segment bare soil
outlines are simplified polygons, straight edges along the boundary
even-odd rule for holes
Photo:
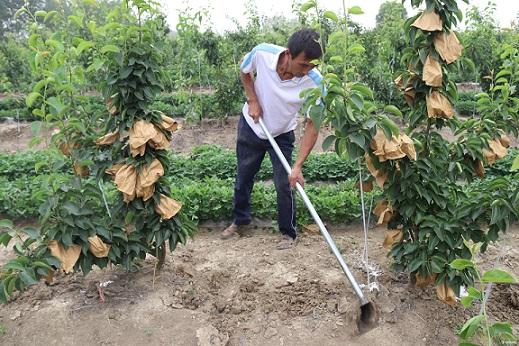
[[[235,149],[237,132],[238,116],[233,116],[223,120],[209,119],[205,119],[200,123],[191,124],[186,122],[182,119],[176,119],[181,125],[181,130],[173,134],[171,150],[177,153],[191,153],[193,147],[204,144],[215,144],[230,149]],[[11,121],[9,122],[0,123],[0,152],[9,153],[13,153],[30,149],[30,141],[35,135],[32,130],[30,122],[18,122]],[[322,152],[322,142],[331,131],[328,129],[322,129],[314,150],[318,152]],[[50,143],[51,131],[45,129],[41,135],[45,140],[41,143],[34,148],[39,149],[46,147],[46,143]],[[304,131],[303,119],[301,119],[296,130],[296,147],[299,147],[299,141]]]
[[[300,235],[298,245],[286,251],[274,250],[279,237],[264,223],[239,237],[224,242],[218,238],[218,232],[224,225],[202,225],[194,239],[168,256],[163,271],[154,273],[155,260],[151,257],[140,263],[138,271],[130,273],[118,267],[93,270],[86,278],[80,274],[60,275],[53,285],[40,284],[17,296],[14,301],[0,309],[0,324],[6,328],[0,339],[1,345],[283,345],[456,345],[457,341],[454,331],[478,311],[478,307],[467,310],[460,305],[450,306],[438,301],[433,286],[424,290],[410,286],[406,276],[392,274],[386,248],[382,248],[383,228],[369,230],[368,245],[371,265],[381,270],[377,280],[379,289],[369,294],[380,311],[379,327],[359,336],[352,318],[357,309],[357,298],[321,236],[308,231]],[[366,283],[366,276],[360,256],[363,250],[363,233],[359,224],[328,227],[359,283]],[[513,226],[496,247],[492,245],[480,259],[484,266],[501,267],[519,276],[519,226]],[[518,286],[498,285],[493,288],[489,305],[491,317],[512,322],[516,333],[519,329]],[[103,304],[96,286],[105,283]],[[3,251],[0,262],[11,256]]]

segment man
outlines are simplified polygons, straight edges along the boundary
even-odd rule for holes
[[[291,164],[295,137],[294,133],[297,123],[297,116],[305,100],[299,97],[302,90],[319,86],[322,78],[312,61],[322,56],[322,49],[318,42],[319,36],[313,29],[303,29],[296,32],[290,37],[287,48],[264,43],[257,46],[243,58],[240,68],[240,78],[243,84],[247,100],[243,107],[242,115],[239,121],[236,150],[238,166],[235,184],[233,206],[234,222],[222,232],[221,239],[230,239],[244,226],[251,222],[251,194],[255,177],[267,151],[273,166],[275,188],[277,193],[278,227],[283,236],[276,248],[287,249],[293,246],[296,236],[295,222],[296,218],[295,192],[291,188],[295,187],[296,182],[304,184],[302,169],[303,164],[316,142],[318,131],[308,117],[301,144],[299,154],[289,177],[258,123],[260,116],[276,141],[287,161]]]

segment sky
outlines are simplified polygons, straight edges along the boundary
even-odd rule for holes
[[[167,14],[168,22],[173,29],[178,21],[178,11],[184,9],[188,6],[196,10],[204,8],[209,9],[210,17],[210,27],[215,31],[219,33],[223,33],[227,30],[232,30],[235,26],[232,17],[236,18],[241,25],[246,24],[246,3],[250,2],[255,3],[257,9],[260,15],[270,16],[279,15],[289,18],[296,18],[292,12],[292,0],[184,0],[161,0],[164,10]],[[386,0],[345,0],[346,7],[360,6],[365,14],[355,16],[354,20],[359,23],[364,27],[371,28],[375,26],[375,19],[380,6]],[[510,27],[512,21],[515,20],[519,10],[519,1],[515,0],[494,0],[497,6],[496,17],[501,27]],[[342,12],[342,0],[318,0],[319,6],[324,9],[338,12]],[[469,6],[462,1],[458,0],[458,4],[465,14],[468,7],[473,5],[483,9],[489,0],[469,0]],[[408,14],[415,13],[410,6],[410,1],[406,1],[406,6],[408,10]]]

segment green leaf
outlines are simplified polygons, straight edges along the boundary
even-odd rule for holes
[[[16,18],[22,14],[22,13],[27,12],[27,8],[25,7],[21,7],[23,8],[18,9],[15,14],[14,17],[15,18]]]
[[[511,169],[512,171],[519,170],[519,154],[514,160],[512,164],[512,165]]]
[[[351,133],[349,137],[351,141],[352,142],[358,145],[359,147],[364,149],[365,144],[365,137],[360,133]]]
[[[30,275],[25,271],[22,271],[20,274],[20,279],[21,277],[22,281],[28,285],[33,285],[38,284],[38,281],[37,281]]]
[[[0,244],[6,247],[9,243],[11,241],[12,237],[8,232],[0,232]]]
[[[491,335],[495,337],[501,334],[513,334],[513,332],[511,324],[507,322],[495,322],[489,329]]]
[[[81,214],[79,208],[75,203],[68,201],[64,203],[63,208],[63,209],[67,211],[71,214],[77,216]]]
[[[8,295],[6,293],[4,282],[5,281],[0,281],[0,301],[5,304],[7,304],[8,300]]]
[[[359,54],[365,52],[365,48],[360,44],[359,43],[355,43],[348,47],[348,52],[352,54]]]
[[[351,94],[350,99],[355,106],[358,110],[358,111],[362,111],[364,107],[364,102],[362,98],[356,94]]]
[[[55,111],[57,115],[62,114],[63,110],[67,107],[57,98],[55,97],[51,97],[46,101]]]
[[[80,54],[85,50],[86,50],[90,48],[94,47],[94,43],[90,41],[82,41],[77,47],[77,53]]]
[[[481,299],[483,298],[483,294],[477,289],[473,287],[469,287],[467,290],[467,291],[469,295],[470,296],[476,299]]]
[[[26,98],[26,104],[28,107],[32,107],[32,106],[37,99],[43,96],[38,92],[32,92],[28,94]]]
[[[450,267],[457,270],[463,270],[467,268],[474,267],[474,265],[472,261],[471,260],[463,259],[455,259],[450,263]]]
[[[470,296],[466,296],[461,298],[461,304],[466,308],[470,307],[474,299],[474,298]]]
[[[38,11],[37,11],[33,14],[37,17],[44,17],[48,14],[46,13],[48,12],[40,10]]]
[[[382,117],[381,115],[381,120],[382,124],[386,126],[391,132],[394,136],[398,136],[400,133],[400,131],[397,125],[390,119],[387,116],[383,115]]]
[[[483,282],[502,283],[517,283],[517,279],[515,278],[510,274],[502,270],[498,269],[492,269],[487,271],[483,274],[482,279]]]
[[[13,229],[14,227],[14,225],[12,221],[11,220],[3,219],[1,220],[0,221],[0,228],[4,228]]]
[[[106,45],[101,49],[101,53],[106,53],[110,52],[115,53],[119,53],[120,51],[120,50],[117,46],[113,45]]]
[[[301,12],[305,12],[311,8],[315,7],[316,5],[315,1],[308,1],[308,2],[302,5],[300,10]]]
[[[335,22],[338,22],[338,18],[336,14],[332,11],[325,11],[323,15],[324,17],[329,19]]]
[[[372,90],[368,87],[360,83],[356,83],[351,86],[351,89],[359,92],[365,96],[371,98],[369,99],[373,99],[373,94]]]
[[[333,135],[330,135],[323,141],[322,146],[323,151],[326,151],[336,139],[337,137]]]
[[[6,269],[10,269],[22,271],[25,270],[25,267],[19,263],[16,259],[12,260],[11,260],[6,263],[3,268]]]
[[[364,13],[360,7],[358,6],[354,6],[350,8],[349,7],[348,12],[349,14],[358,15],[362,14]]]
[[[475,333],[481,322],[484,318],[484,316],[480,315],[471,318],[467,321],[466,322],[461,329],[458,334],[461,338],[466,339],[472,337]]]
[[[318,105],[311,105],[309,109],[309,114],[312,121],[316,129],[320,129],[322,121],[323,115],[323,107],[322,107]]]
[[[22,232],[26,234],[32,239],[38,239],[40,233],[39,232],[37,229],[30,227],[25,227],[21,229]]]
[[[56,11],[50,11],[50,13],[49,11],[45,17],[44,22],[46,23],[52,18],[59,13]]]
[[[395,106],[391,105],[387,105],[386,107],[385,105],[384,111],[392,114],[396,116],[401,118],[402,116],[402,114],[400,110]]]

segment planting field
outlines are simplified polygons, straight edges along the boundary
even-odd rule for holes
[[[0,345],[52,345],[56,344],[93,345],[306,345],[454,345],[458,341],[453,331],[479,308],[465,309],[460,305],[452,307],[437,300],[435,289],[431,286],[425,290],[410,286],[406,276],[396,276],[390,272],[386,249],[382,248],[383,228],[370,228],[368,238],[370,262],[380,274],[376,279],[379,288],[370,295],[380,310],[380,326],[361,336],[352,335],[355,327],[350,318],[357,302],[353,292],[321,236],[308,231],[301,235],[298,245],[287,251],[274,250],[278,238],[265,223],[257,222],[258,228],[250,230],[240,238],[223,241],[218,238],[218,232],[225,224],[202,225],[193,240],[186,246],[180,246],[167,260],[163,270],[154,274],[155,259],[151,258],[141,262],[135,274],[116,268],[96,269],[85,278],[80,274],[60,275],[52,285],[39,284],[17,297],[15,301],[0,310],[0,324],[5,325],[5,332],[0,338]],[[358,222],[348,225],[329,225],[332,234],[358,280],[365,284],[366,278],[360,258],[363,250],[363,233]],[[484,266],[499,266],[519,276],[519,227],[513,226],[496,247],[491,246],[481,259]],[[512,322],[516,334],[519,328],[519,290],[517,286],[499,285],[493,287],[489,304],[491,317]],[[100,283],[105,283],[103,304],[96,287]],[[5,261],[9,254],[2,251],[0,259]]]
[[[118,267],[95,269],[85,277],[81,273],[59,274],[51,285],[41,283],[20,294],[15,294],[13,301],[0,309],[0,325],[4,328],[0,336],[0,344],[31,345],[35,344],[120,345],[313,345],[454,345],[457,339],[455,332],[467,318],[478,312],[478,306],[466,310],[459,304],[452,307],[437,300],[434,285],[423,289],[413,286],[406,275],[393,273],[390,269],[391,260],[383,247],[384,229],[371,223],[368,237],[369,263],[376,276],[376,288],[370,295],[380,312],[379,327],[359,336],[352,318],[358,306],[354,293],[321,235],[313,227],[303,228],[296,248],[285,251],[274,250],[279,235],[269,219],[256,219],[253,226],[240,237],[225,241],[218,239],[219,231],[228,225],[228,221],[204,221],[186,246],[178,245],[177,250],[166,257],[166,263],[161,271],[154,271],[156,260],[151,256],[137,263],[133,273]],[[328,227],[359,282],[366,284],[366,273],[362,258],[364,237],[357,211],[348,224],[332,224]],[[519,226],[513,225],[496,246],[492,246],[479,258],[484,267],[497,266],[519,276]],[[492,288],[489,305],[492,318],[510,321],[517,333],[519,326],[519,290],[517,286],[497,285]],[[210,138],[222,145],[221,138],[211,136],[217,132],[227,135],[228,142],[234,141],[235,118],[231,118],[224,128],[209,124],[194,137],[191,127],[184,128],[176,134],[177,138]],[[179,140],[172,149],[186,154],[193,151],[193,142]],[[1,249],[0,265],[15,256],[12,250]],[[24,220],[18,215],[20,225],[36,222],[30,217]],[[23,167],[16,165],[21,171],[15,177],[22,177]],[[102,290],[102,299],[98,285],[106,285]],[[351,184],[352,193],[359,194]]]
[[[147,0],[9,0],[0,3],[0,345],[194,345],[198,346],[295,345],[414,345],[516,346],[519,332],[519,26],[516,20],[505,24],[497,9],[506,6],[508,14],[517,12],[519,4],[496,0],[482,8],[458,0],[373,0],[366,9],[344,0],[340,9],[316,0],[294,1],[287,13],[257,11],[267,2],[251,0],[224,10],[229,28],[215,30],[213,19],[224,3],[204,1],[201,7],[172,8],[174,2]],[[264,131],[277,153],[272,133],[285,154],[294,137],[293,169],[288,178],[292,186],[299,181],[338,245],[331,252],[301,196],[291,197],[282,174],[267,159],[259,166],[256,159],[272,152],[258,131]],[[375,326],[368,330],[360,325],[359,287],[350,285],[336,260],[341,252],[362,289],[375,307]],[[252,205],[253,223],[227,241],[220,234],[232,222],[248,221],[248,199]],[[244,114],[261,125],[249,132],[239,115],[245,101]],[[277,219],[283,229],[299,231],[294,243],[278,231]],[[241,6],[245,16],[231,18],[231,12]],[[372,24],[365,26],[363,16],[371,17]],[[380,6],[375,17],[371,5]]]

